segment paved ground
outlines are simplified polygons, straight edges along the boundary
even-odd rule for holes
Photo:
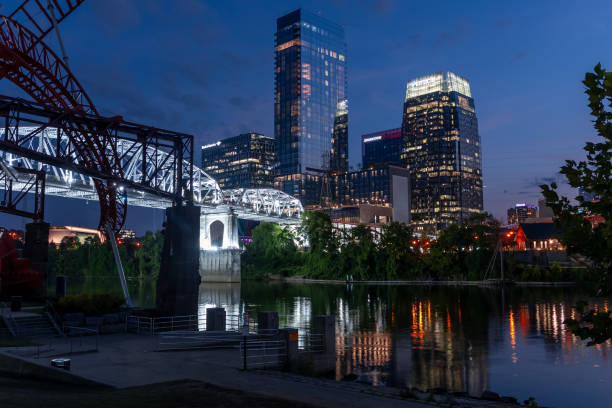
[[[226,350],[156,352],[156,338],[147,336],[127,334],[100,336],[99,352],[72,355],[72,373],[87,379],[122,389],[187,379],[199,381],[219,387],[245,392],[256,393],[269,398],[278,398],[321,407],[405,407],[422,408],[430,405],[412,400],[399,398],[397,389],[382,387],[374,387],[352,382],[339,382],[270,371],[240,371],[241,357],[238,349]],[[36,364],[48,366],[51,357],[36,358],[35,349],[3,349],[5,351]],[[500,405],[476,400],[472,406],[502,406]]]

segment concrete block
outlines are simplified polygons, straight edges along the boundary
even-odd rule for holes
[[[279,326],[278,312],[268,311],[258,312],[258,333],[263,334],[272,334],[278,330]]]
[[[224,308],[207,308],[206,311],[206,319],[207,317],[206,326],[206,331],[225,331],[226,327],[226,312]]]
[[[284,341],[287,353],[286,359],[283,369],[290,371],[294,371],[297,369],[298,357],[298,329],[294,328],[284,328],[279,330],[279,335],[280,339]]]
[[[314,316],[313,323],[313,333],[317,334],[322,335],[322,341],[323,349],[325,353],[335,353],[335,316],[329,315],[318,315]]]

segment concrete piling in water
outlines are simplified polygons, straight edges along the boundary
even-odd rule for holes
[[[318,315],[314,316],[313,325],[313,333],[317,335],[321,335],[322,347],[323,352],[327,354],[335,353],[335,316],[329,315]]]
[[[278,312],[268,311],[258,312],[258,334],[274,334],[274,332],[278,331],[279,325]]]
[[[298,329],[294,328],[284,328],[279,330],[279,336],[281,340],[285,342],[286,354],[285,361],[283,365],[283,369],[290,371],[295,371],[298,363]]]
[[[206,311],[206,331],[225,331],[226,327],[226,312],[224,308],[207,308]]]

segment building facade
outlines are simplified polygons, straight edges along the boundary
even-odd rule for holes
[[[221,140],[215,143],[202,146],[202,169],[215,179],[223,189],[240,188],[272,188],[274,183],[275,145],[274,139],[254,132],[250,132]]]
[[[362,135],[361,139],[362,155],[362,167],[365,168],[377,167],[383,165],[391,165],[402,166],[401,154],[403,146],[402,132],[401,128],[396,128]]]
[[[348,172],[348,100],[345,98],[338,102],[332,136],[330,158],[330,165],[329,170],[333,172]]]
[[[527,219],[539,217],[538,208],[536,206],[523,203],[517,203],[514,207],[507,209],[507,218],[508,224],[517,224],[524,223]]]
[[[451,72],[444,72],[419,77],[408,82],[403,113],[402,132],[404,146],[401,159],[411,174],[412,198],[411,215],[417,232],[436,233],[454,223],[460,223],[472,215],[483,211],[481,148],[474,103],[468,80]]]
[[[392,208],[387,221],[394,221],[406,223],[410,223],[410,189],[410,174],[407,169],[399,167],[386,165],[381,167],[331,175],[332,207],[347,207],[374,206]]]
[[[308,11],[299,9],[277,19],[277,30],[275,36],[275,101],[274,118],[277,164],[275,185],[283,191],[298,198],[306,205],[316,205],[321,200],[312,192],[320,192],[320,187],[315,186],[319,178],[317,170],[329,171],[332,146],[332,137],[338,110],[338,102],[346,98],[346,85],[347,81],[345,36],[343,27]]]

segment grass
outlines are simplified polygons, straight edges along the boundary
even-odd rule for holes
[[[5,408],[39,407],[52,408],[81,408],[85,406],[89,408],[132,408],[142,406],[149,408],[176,407],[194,408],[201,407],[235,408],[248,406],[250,408],[279,408],[283,407],[300,408],[313,408],[312,406],[275,398],[223,388],[196,381],[186,380],[162,383],[145,386],[122,389],[117,389],[89,386],[80,386],[0,376],[0,407]]]

